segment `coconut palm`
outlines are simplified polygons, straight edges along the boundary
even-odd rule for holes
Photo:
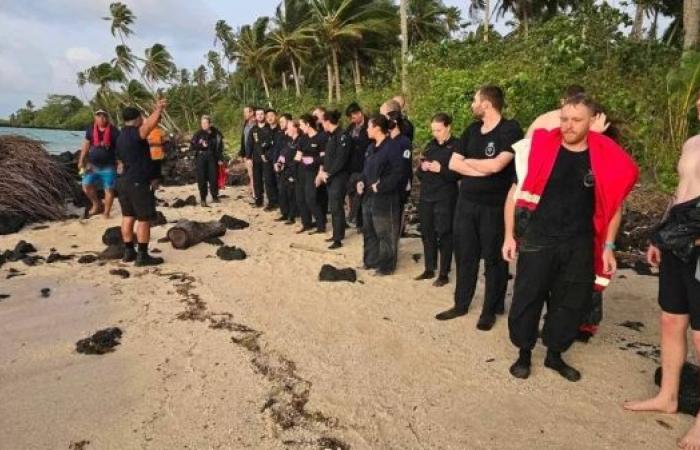
[[[125,42],[125,38],[133,34],[133,32],[130,27],[134,22],[136,18],[128,7],[123,3],[119,2],[115,2],[110,4],[109,8],[110,12],[110,16],[101,18],[104,20],[111,22],[110,30],[112,35],[115,37],[119,37],[123,45]]]
[[[245,25],[239,30],[236,42],[235,54],[240,67],[245,71],[261,79],[268,102],[270,98],[270,92],[266,74],[266,69],[268,65],[266,42],[267,27],[270,21],[268,17],[261,17],[255,21],[254,25]]]
[[[135,58],[130,49],[130,48],[123,44],[119,45],[115,48],[116,57],[111,60],[113,65],[120,68],[125,74],[129,74],[133,72],[136,67]]]
[[[172,57],[165,47],[161,44],[156,43],[152,47],[145,49],[145,57],[143,60],[143,73],[146,80],[157,83],[168,79],[174,66]]]
[[[447,8],[441,0],[410,0],[408,3],[407,22],[409,47],[423,41],[437,42],[449,37],[451,32],[455,31],[459,25],[460,17],[459,10],[455,8]]]
[[[492,11],[491,6],[491,0],[469,0],[468,7],[468,12],[470,16],[475,19],[478,17],[479,13],[483,11],[483,29],[484,41],[488,42],[489,38],[489,34],[491,14]]]
[[[211,68],[212,72],[213,78],[219,84],[225,77],[225,72],[221,64],[220,55],[216,52],[212,50],[207,53],[207,65]]]

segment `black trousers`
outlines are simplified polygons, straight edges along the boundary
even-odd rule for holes
[[[303,172],[303,181],[305,205],[316,224],[317,231],[325,231],[326,225],[326,217],[322,210],[318,197],[318,189],[315,185],[315,179],[318,173],[317,169],[300,168],[300,172]]]
[[[362,173],[352,173],[349,178],[348,187],[347,186],[350,211],[348,215],[348,220],[354,223],[358,229],[362,228],[362,195],[357,194],[356,187],[357,181],[361,179]]]
[[[502,257],[501,251],[504,239],[504,221],[503,208],[499,206],[487,206],[474,203],[459,197],[457,203],[453,225],[455,259],[457,271],[457,278],[455,294],[455,308],[462,310],[468,310],[476,289],[480,259],[484,259],[485,273],[485,293],[482,314],[495,314],[503,312],[508,279],[508,264]]]
[[[253,186],[255,198],[255,204],[259,206],[263,205],[265,191],[264,184],[264,165],[263,160],[255,157],[253,159],[252,176],[253,174]]]
[[[395,270],[397,262],[397,241],[396,237],[399,226],[399,198],[397,193],[391,194],[365,194],[362,201],[363,221],[363,236],[364,244],[363,255],[364,265],[369,268],[375,268],[388,274]]]
[[[296,198],[296,183],[292,181],[289,181],[289,177],[281,173],[278,177],[278,189],[280,210],[282,217],[293,220],[297,217],[298,213]]]
[[[456,197],[453,196],[439,201],[419,201],[418,210],[420,223],[426,271],[439,271],[439,276],[447,276],[450,272],[453,254],[453,225]],[[439,255],[439,267],[438,264],[438,253]]]
[[[277,206],[279,203],[278,197],[277,180],[277,176],[274,170],[274,164],[270,161],[262,162],[263,166],[263,177],[267,199],[270,206]]]
[[[306,200],[306,189],[305,191],[307,171],[299,167],[295,184],[295,198],[302,225],[306,228],[310,228],[313,222],[310,209],[307,205]]]
[[[593,267],[593,239],[589,237],[547,246],[533,246],[523,242],[520,247],[515,282],[513,300],[509,314],[509,329],[511,342],[520,349],[531,349],[535,346],[538,336],[540,319],[544,304],[548,304],[542,332],[543,344],[552,351],[563,352],[570,347],[577,335],[585,306],[590,303],[594,280]]]
[[[199,152],[196,157],[196,170],[197,182],[201,201],[206,201],[208,191],[211,193],[212,199],[216,200],[218,197],[218,161],[207,152]]]
[[[332,177],[329,181],[327,186],[329,207],[330,211],[333,231],[333,239],[336,243],[342,241],[345,237],[346,219],[344,205],[349,175],[346,173],[341,173]]]

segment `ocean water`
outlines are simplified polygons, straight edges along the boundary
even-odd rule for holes
[[[55,130],[32,128],[22,128],[0,127],[0,136],[5,135],[12,134],[25,136],[42,142],[49,153],[55,154],[59,154],[66,151],[74,152],[80,149],[86,133],[78,131]]]

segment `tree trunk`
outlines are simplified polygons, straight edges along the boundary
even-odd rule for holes
[[[657,38],[658,22],[658,17],[659,13],[658,9],[654,8],[654,14],[650,30],[649,31],[649,39],[652,40],[656,40]]]
[[[697,46],[700,32],[700,0],[684,0],[683,9],[684,45],[683,46],[684,50],[688,50]]]
[[[338,55],[337,49],[333,47],[332,51],[333,63],[336,98],[337,103],[340,103],[341,99],[340,82],[339,68]]]
[[[261,77],[263,84],[266,97],[267,101],[268,99],[268,104],[270,104],[270,93],[267,81],[265,74],[263,70],[260,71]]]
[[[522,20],[522,24],[524,33],[524,37],[527,38],[529,35],[529,21],[527,4],[523,4]]]
[[[488,42],[489,40],[490,15],[490,0],[485,0],[485,4],[484,25],[483,23],[484,31],[484,42]]]
[[[408,46],[408,33],[407,10],[408,6],[407,4],[408,0],[400,0],[400,17],[401,39],[401,90],[403,95],[406,95],[408,90],[407,77],[407,68]]]
[[[297,98],[301,97],[301,93],[299,75],[297,71],[296,64],[293,57],[290,57],[290,61],[292,69],[294,79],[295,83],[296,94]]]
[[[333,72],[330,63],[327,63],[327,68],[328,90],[328,104],[332,103],[333,99]]]
[[[642,5],[638,2],[636,6],[634,22],[631,31],[630,36],[633,40],[637,41],[641,40],[642,36],[642,31],[644,20],[644,10]]]
[[[361,74],[359,60],[359,51],[355,48],[353,52],[353,70],[355,85],[355,90],[358,94],[362,91],[361,78]]]
[[[281,76],[283,89],[286,93],[288,90],[286,75],[286,72],[284,71],[282,71]]]
[[[195,245],[205,240],[205,239],[223,236],[226,232],[226,226],[218,221],[200,222],[185,220],[180,220],[171,228],[167,231],[167,236],[174,248],[179,249],[186,249]]]

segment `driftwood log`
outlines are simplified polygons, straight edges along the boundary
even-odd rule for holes
[[[174,248],[179,249],[186,249],[199,243],[206,239],[224,236],[227,227],[218,221],[203,222],[199,222],[187,220],[180,220],[171,228],[167,231],[167,236]]]

